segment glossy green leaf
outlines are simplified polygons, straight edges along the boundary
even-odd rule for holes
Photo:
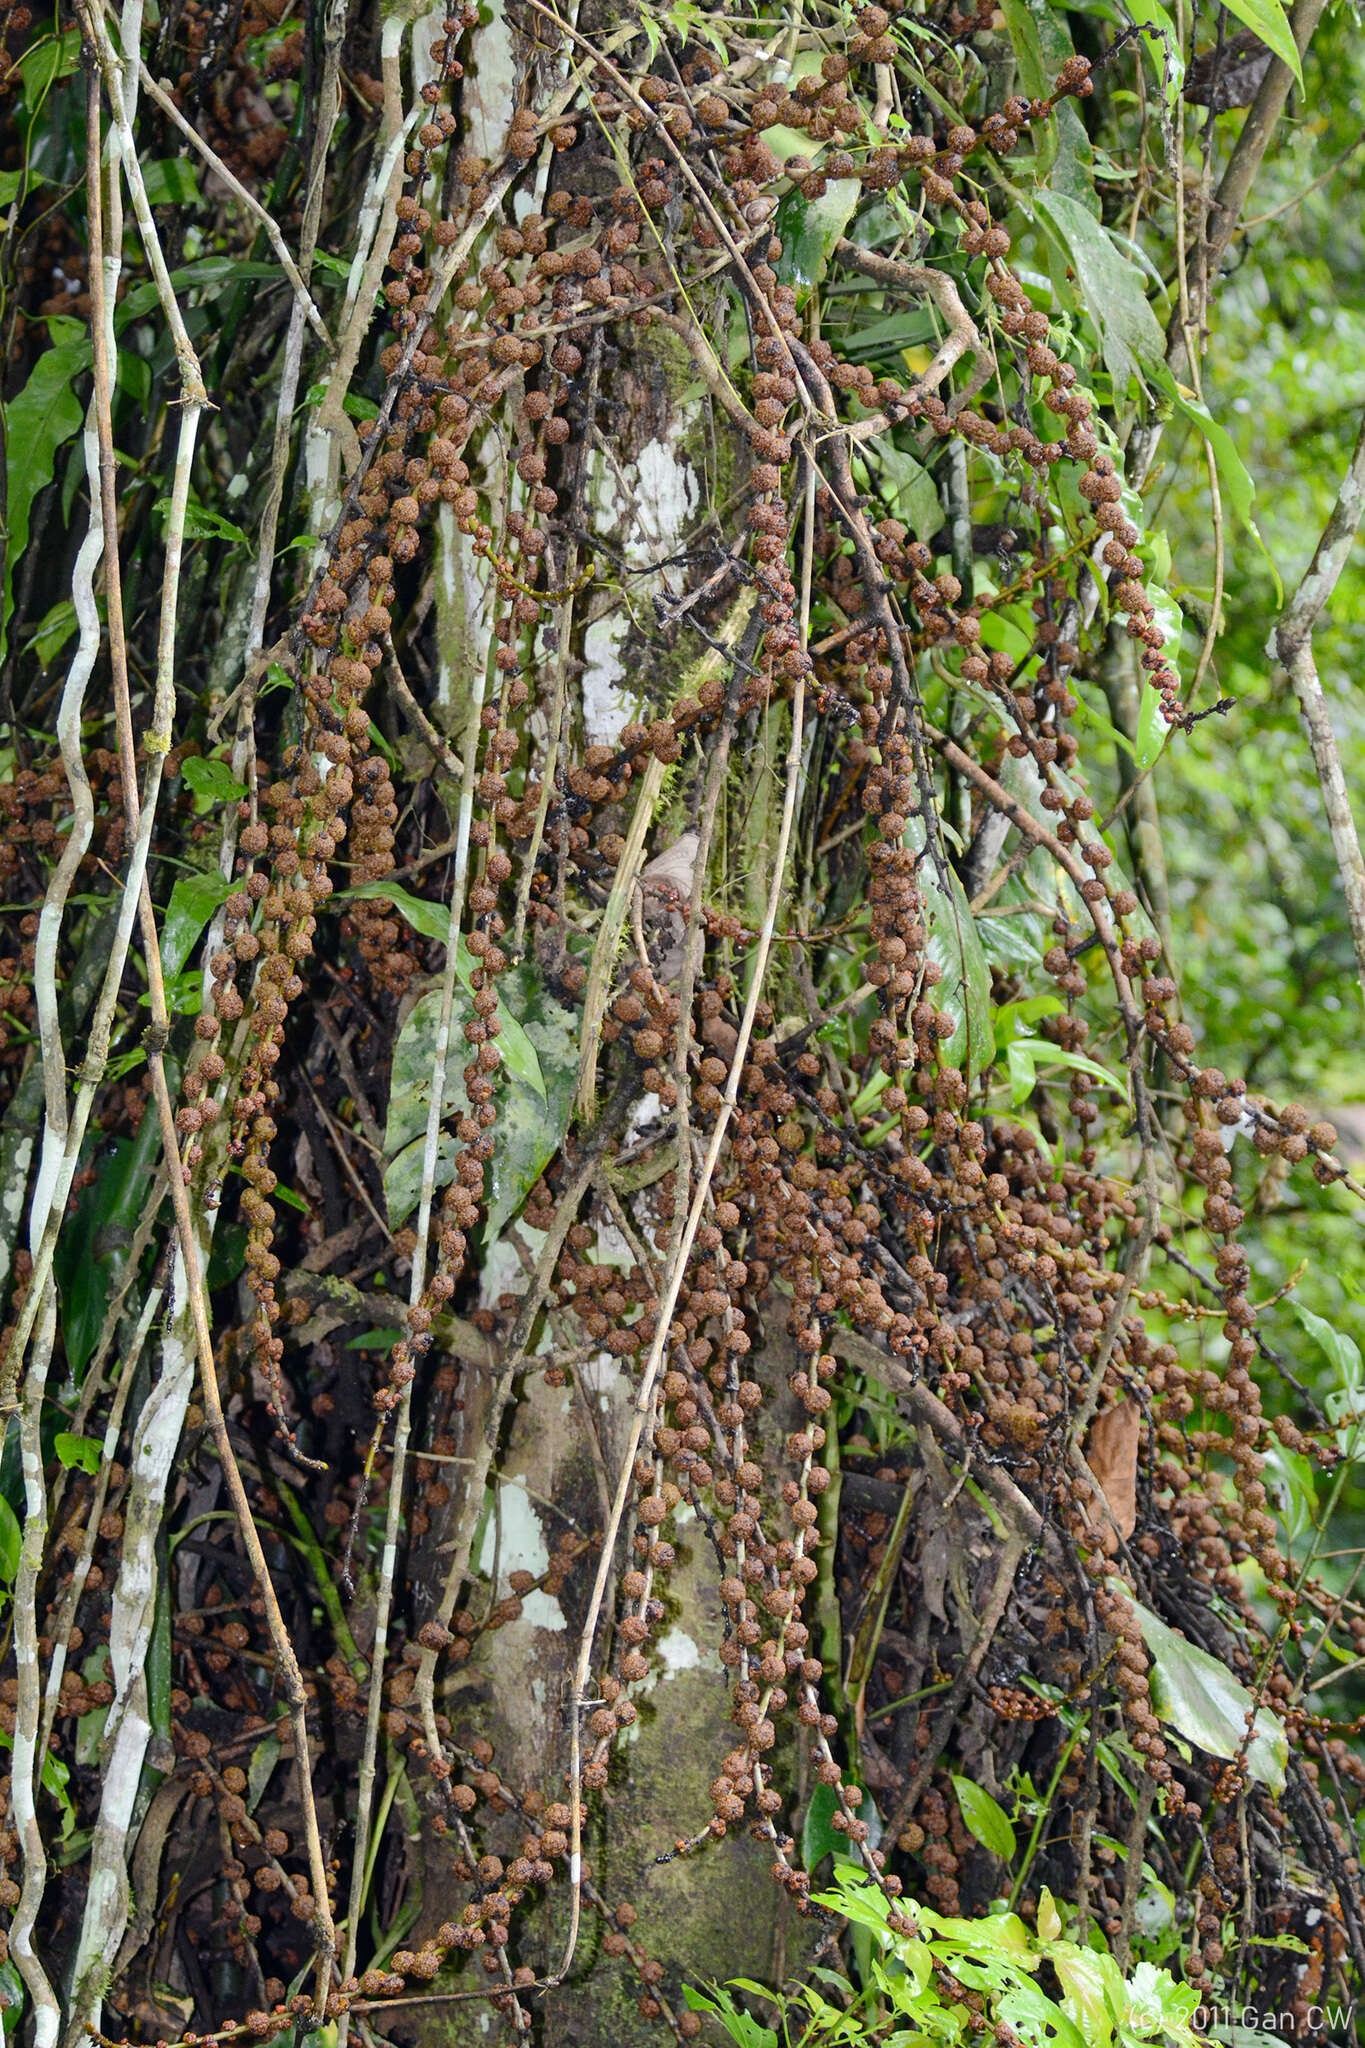
[[[366,883],[344,891],[337,891],[331,901],[338,903],[354,900],[387,901],[423,937],[445,944],[449,937],[450,919],[448,907],[416,896],[398,884],[385,880]]]
[[[268,1734],[253,1748],[247,1770],[247,1811],[253,1814],[282,1755],[279,1737],[272,1732]]]
[[[1029,97],[1048,97],[1063,65],[1075,54],[1064,11],[1043,0],[1001,0],[1003,14],[1018,66],[1018,87]],[[1031,132],[1034,177],[1093,212],[1099,213],[1093,182],[1093,148],[1076,104],[1065,97],[1055,108],[1049,122],[1034,125]]]
[[[98,1144],[90,1158],[96,1174],[71,1203],[54,1255],[63,1336],[69,1369],[78,1384],[99,1339],[111,1289],[123,1267],[139,1214],[151,1190],[153,1165],[160,1153],[156,1114],[145,1111],[135,1139],[119,1137]]]
[[[996,1856],[1007,1862],[1013,1858],[1017,1846],[1014,1828],[1005,1811],[989,1793],[965,1776],[953,1775],[952,1782],[965,1825],[978,1842]]]
[[[25,1996],[23,1982],[14,1963],[7,1959],[0,1967],[0,2024],[6,2037],[16,2030],[23,2015]]]
[[[797,191],[789,192],[780,202],[774,220],[774,230],[783,242],[783,254],[777,266],[779,280],[795,289],[799,302],[823,279],[833,247],[845,230],[861,195],[861,185],[856,179],[837,179],[829,181],[819,198],[810,201]],[[809,151],[808,141],[801,146]]]
[[[1057,1942],[1049,1949],[1049,1960],[1063,1988],[1062,2010],[1080,2030],[1088,2048],[1107,2048],[1113,2038],[1115,2018],[1106,1989],[1110,1974],[1121,1994],[1122,1979],[1112,1958],[1067,1942]]]
[[[0,1496],[0,1582],[11,1586],[16,1579],[19,1567],[22,1539],[20,1525],[14,1510],[7,1500]]]
[[[418,1207],[422,1185],[425,1139],[419,1137],[414,1139],[387,1161],[384,1172],[385,1203],[391,1227],[396,1230]],[[452,1134],[443,1130],[438,1140],[437,1159],[433,1184],[436,1189],[449,1185],[454,1173],[455,1143]]]
[[[1162,86],[1168,108],[1172,113],[1178,105],[1185,78],[1185,64],[1175,26],[1160,0],[1125,0],[1126,9],[1133,21],[1154,32],[1141,36],[1142,47],[1158,81]]]
[[[449,913],[446,907],[421,899],[394,883],[375,882],[337,893],[332,900],[338,903],[353,899],[387,901],[420,935],[444,944],[449,936]],[[544,1098],[545,1086],[537,1053],[518,1019],[518,1005],[507,998],[508,976],[499,978],[502,997],[498,1014],[500,1026],[497,1043],[506,1067]],[[472,976],[477,963],[462,935],[458,941],[456,974],[466,997],[472,994]],[[458,1073],[466,1062],[462,1036],[452,1020],[451,1059]],[[456,1000],[460,1021],[462,1025],[469,1006]],[[435,1046],[435,1024],[431,1023],[429,1044]],[[439,998],[433,1016],[439,1018]]]
[[[1144,680],[1141,691],[1134,755],[1137,767],[1141,772],[1150,769],[1161,755],[1170,731],[1163,711],[1161,695],[1150,682]]]
[[[1226,0],[1228,12],[1250,29],[1289,67],[1301,89],[1304,83],[1299,55],[1290,24],[1280,0]]]
[[[235,1221],[219,1223],[213,1235],[206,1278],[206,1284],[210,1291],[231,1284],[244,1269],[246,1244],[248,1234],[245,1225]]]
[[[1026,1101],[1036,1083],[1038,1065],[1058,1065],[1083,1072],[1121,1093],[1126,1092],[1122,1081],[1107,1069],[1085,1056],[1041,1038],[1016,1038],[1007,1047],[1007,1057],[1012,1105],[1018,1107]]]
[[[710,1995],[690,1985],[683,1985],[683,1999],[691,2011],[702,2012],[715,2017],[730,2041],[738,2048],[778,2048],[778,2035],[740,2008],[725,1986],[712,1985]]]
[[[32,631],[27,643],[28,649],[35,653],[44,666],[51,665],[77,631],[78,623],[74,604],[69,600],[61,600],[52,606]]]
[[[1125,2029],[1145,2039],[1160,2032],[1180,2042],[1192,2042],[1196,2039],[1191,2024],[1201,2002],[1200,1993],[1191,1986],[1177,1982],[1169,1972],[1158,1968],[1149,1959],[1136,1963],[1125,1989],[1125,1995],[1120,2015]]]
[[[234,886],[217,873],[200,871],[179,876],[173,886],[160,936],[162,973],[169,979],[179,974],[212,918]]]
[[[1283,1724],[1266,1708],[1257,1709],[1249,1743],[1246,1723],[1255,1703],[1252,1695],[1217,1658],[1186,1640],[1139,1603],[1133,1603],[1151,1659],[1152,1698],[1156,1713],[1190,1741],[1214,1756],[1230,1760],[1244,1749],[1248,1775],[1277,1794],[1285,1788],[1288,1746]]]
[[[878,450],[882,487],[890,512],[908,527],[912,537],[928,542],[938,533],[943,524],[943,515],[938,486],[933,476],[914,456],[893,446],[887,440]]]
[[[1354,1397],[1365,1394],[1365,1369],[1360,1348],[1355,1339],[1309,1309],[1295,1297],[1289,1296],[1286,1305],[1304,1329],[1317,1343],[1340,1375],[1338,1390]]]
[[[40,1783],[57,1805],[61,1816],[59,1840],[64,1843],[70,1836],[76,1824],[76,1810],[69,1791],[70,1767],[66,1760],[49,1749],[43,1757]]]
[[[31,508],[40,491],[53,480],[57,451],[79,431],[85,412],[72,387],[92,360],[89,340],[71,339],[59,341],[38,357],[26,381],[4,407],[6,446],[8,540],[5,551],[2,618],[0,622],[0,654],[4,647],[13,606],[12,596],[15,568],[28,542]]]
[[[1287,1448],[1272,1437],[1267,1440],[1264,1456],[1266,1463],[1264,1481],[1277,1507],[1285,1533],[1292,1541],[1305,1536],[1318,1525],[1318,1508],[1316,1485],[1316,1467],[1312,1460]]]
[[[852,1860],[852,1846],[846,1832],[832,1828],[832,1818],[841,1808],[836,1788],[818,1783],[810,1796],[802,1831],[802,1859],[804,1868],[811,1873],[826,1855]],[[869,1826],[869,1845],[875,1849],[881,1837],[881,1820],[871,1793],[864,1791],[857,1817]]]

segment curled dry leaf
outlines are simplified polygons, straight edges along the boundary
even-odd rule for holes
[[[1097,1417],[1091,1429],[1087,1456],[1090,1469],[1101,1490],[1108,1513],[1121,1537],[1131,1537],[1136,1523],[1136,1479],[1141,1417],[1136,1404],[1126,1398]],[[1116,1547],[1113,1530],[1094,1504],[1090,1518],[1092,1522],[1102,1524],[1106,1552]]]

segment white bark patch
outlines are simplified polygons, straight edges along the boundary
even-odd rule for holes
[[[651,437],[633,461],[623,461],[609,450],[595,450],[590,467],[590,495],[608,532],[618,539],[629,568],[641,571],[676,554],[699,504],[699,485],[692,466],[678,451],[686,448],[697,414],[694,406],[679,408],[671,438]],[[585,635],[582,704],[585,733],[591,744],[612,744],[638,703],[639,690],[623,686],[628,673],[621,654],[630,625],[623,610],[590,621]],[[637,587],[645,595],[654,579],[647,579]]]
[[[590,744],[612,745],[634,710],[635,698],[619,687],[627,672],[620,655],[628,630],[628,622],[623,615],[610,615],[592,621],[586,630],[584,643],[585,669],[582,688],[582,709],[585,734]]]
[[[522,1485],[506,1482],[498,1488],[494,1511],[486,1524],[478,1565],[479,1572],[491,1576],[496,1564],[501,1585],[505,1583],[512,1572],[524,1570],[539,1578],[548,1570],[550,1558],[539,1516]],[[558,1599],[537,1588],[522,1596],[520,1625],[561,1632],[568,1626]]]
[[[706,1660],[694,1638],[677,1626],[658,1641],[657,1654],[660,1665],[660,1677],[665,1680],[675,1677],[684,1671],[703,1668]]]
[[[676,446],[684,446],[693,415],[687,412],[678,422],[678,442],[672,446],[657,438],[645,444],[637,464],[638,486],[635,533],[625,552],[639,566],[644,567],[651,559],[672,551],[681,538],[687,521],[696,510],[698,499],[697,481],[689,464],[677,455]]]

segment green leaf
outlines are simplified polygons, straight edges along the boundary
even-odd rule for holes
[[[17,68],[22,79],[25,102],[34,111],[46,97],[54,83],[74,73],[80,61],[81,31],[74,28],[65,30],[58,36],[44,38],[26,50],[17,60]]]
[[[185,533],[188,538],[225,540],[235,544],[250,546],[250,538],[241,527],[191,499],[187,505],[185,515]],[[165,520],[173,503],[169,496],[163,496],[155,502],[153,510]]]
[[[739,2007],[727,1989],[715,1983],[709,1996],[689,1984],[683,1987],[684,2000],[690,2010],[709,2014],[717,2019],[736,2048],[778,2048],[778,2038],[775,2032],[759,2023]]]
[[[1091,2048],[1087,2036],[1078,2029],[1068,2015],[1034,1984],[1026,1980],[1019,1980],[996,2000],[994,2009],[997,2015],[1032,2048]]]
[[[145,409],[150,400],[152,377],[151,365],[148,360],[131,349],[120,349],[117,353],[115,370],[116,386],[129,396],[138,408]]]
[[[836,1788],[819,1783],[813,1791],[808,1804],[802,1832],[802,1863],[807,1872],[813,1872],[825,1855],[830,1854],[838,1858],[851,1859],[851,1846],[847,1834],[832,1827],[832,1816],[842,1809]],[[881,1823],[871,1793],[864,1791],[858,1816],[869,1825],[869,1839],[874,1848],[873,1833],[879,1840]]]
[[[62,1467],[69,1469],[80,1469],[92,1475],[98,1472],[102,1460],[103,1448],[100,1440],[59,1430],[54,1439],[54,1450]]]
[[[389,1350],[404,1337],[405,1332],[397,1327],[383,1327],[364,1332],[347,1341],[343,1348],[347,1350]]]
[[[1318,1507],[1316,1488],[1316,1467],[1310,1459],[1289,1449],[1272,1438],[1267,1441],[1264,1455],[1268,1469],[1265,1476],[1269,1491],[1276,1502],[1285,1533],[1292,1542],[1317,1527]]]
[[[1007,1862],[1015,1856],[1017,1844],[1013,1825],[999,1803],[987,1792],[965,1776],[953,1775],[952,1781],[964,1822],[971,1835],[994,1855]]]
[[[443,944],[448,941],[450,920],[448,907],[419,898],[397,884],[387,881],[373,881],[345,891],[337,891],[331,900],[338,903],[353,900],[387,901],[422,936]]]
[[[69,1792],[70,1765],[50,1750],[44,1754],[41,1772],[41,1785],[56,1802],[62,1817],[59,1840],[66,1842],[75,1826],[76,1810]]]
[[[80,1192],[67,1213],[54,1258],[68,1368],[78,1383],[96,1347],[112,1288],[126,1258],[137,1219],[149,1192],[153,1165],[160,1151],[155,1114],[145,1113],[135,1139],[120,1137],[97,1145],[87,1157],[96,1175]]]
[[[519,1210],[529,1190],[559,1146],[568,1120],[578,1070],[578,1016],[550,997],[533,963],[524,961],[499,977],[501,1033],[497,1041],[503,1053],[494,1152],[486,1174],[486,1232],[490,1242]],[[385,1190],[391,1223],[397,1227],[419,1201],[433,1057],[440,1017],[440,990],[432,990],[418,1001],[402,1027],[394,1050],[385,1138]],[[443,1122],[466,1112],[460,1028],[472,1009],[469,981],[474,962],[462,943],[457,958],[458,985],[454,1005],[442,1111]],[[455,1141],[443,1131],[439,1143],[435,1185],[447,1185],[453,1173]]]
[[[922,855],[916,875],[923,895],[928,933],[927,955],[940,967],[943,976],[931,993],[933,1003],[952,1017],[954,1028],[949,1038],[939,1044],[944,1065],[963,1067],[969,1080],[984,1070],[995,1057],[990,998],[990,971],[969,904],[955,871],[944,861],[943,873],[925,848],[924,821],[917,816],[908,821],[904,844]]]
[[[939,531],[944,522],[938,487],[932,475],[915,457],[886,441],[879,445],[877,453],[889,512],[907,525],[914,537],[927,542]]]
[[[169,279],[178,294],[200,289],[211,297],[226,288],[252,281],[278,280],[284,276],[280,264],[221,257],[199,259],[172,272]],[[131,321],[153,311],[159,304],[157,284],[150,281],[132,287],[116,309],[115,324],[120,331]]]
[[[335,894],[333,903],[354,899],[386,901],[422,936],[445,944],[449,935],[449,909],[417,897],[397,884],[377,881]],[[518,1006],[504,999],[499,1008],[500,1032],[496,1041],[506,1067],[544,1099],[545,1086],[537,1054],[516,1016]],[[472,996],[472,976],[477,963],[462,935],[458,940],[456,970],[460,985]],[[452,1026],[452,1045],[459,1068],[467,1062],[457,1057],[461,1042]],[[436,1026],[432,1023],[429,1043],[434,1047]],[[505,992],[509,982],[504,975],[501,986]],[[434,1016],[439,1019],[439,999]]]
[[[196,167],[186,156],[152,160],[143,165],[143,178],[149,204],[153,206],[166,205],[181,206],[201,204],[203,196],[198,183]]]
[[[1360,1349],[1354,1338],[1341,1331],[1291,1297],[1287,1304],[1309,1335],[1313,1337],[1335,1368],[1338,1383],[1323,1395],[1323,1406],[1329,1419],[1336,1427],[1337,1448],[1342,1457],[1352,1459],[1357,1455],[1362,1424],[1357,1418],[1365,1403],[1365,1377]]]
[[[1045,0],[1001,0],[1005,23],[1016,55],[1020,88],[1029,98],[1050,96],[1059,70],[1075,53],[1062,10]],[[1065,98],[1054,108],[1053,119],[1032,129],[1035,181],[1049,180],[1054,190],[1070,194],[1080,204],[1098,213],[1098,203],[1093,188],[1093,149],[1077,106]]]
[[[1062,2010],[1080,2029],[1088,2048],[1108,2048],[1114,2032],[1114,2017],[1106,1991],[1106,1980],[1111,1974],[1114,1987],[1122,1996],[1122,1980],[1111,1956],[1082,1948],[1071,1942],[1056,1942],[1048,1950],[1049,1959],[1063,1988]]]
[[[1200,2003],[1201,1994],[1192,1987],[1177,1982],[1168,1971],[1157,1968],[1149,1959],[1136,1964],[1126,1986],[1119,2012],[1123,2026],[1142,2037],[1160,2031],[1183,2043],[1193,2043],[1196,2039],[1191,2023]]]
[[[1277,1794],[1285,1787],[1288,1745],[1282,1722],[1266,1708],[1257,1709],[1249,1744],[1246,1740],[1248,1717],[1255,1705],[1253,1696],[1219,1660],[1175,1632],[1142,1605],[1133,1603],[1152,1662],[1152,1696],[1156,1713],[1190,1741],[1211,1754],[1228,1760],[1238,1754],[1246,1743],[1245,1759],[1248,1775]]]
[[[254,1812],[278,1763],[281,1753],[281,1746],[277,1735],[272,1732],[266,1735],[252,1750],[247,1772],[247,1809],[250,1814]]]
[[[1255,485],[1227,429],[1212,417],[1207,408],[1175,380],[1164,364],[1156,372],[1156,380],[1170,397],[1177,410],[1209,441],[1222,495],[1260,548],[1274,580],[1277,604],[1283,604],[1283,588],[1278,569],[1252,515]]]
[[[0,1496],[0,1582],[12,1585],[16,1579],[19,1566],[22,1542],[22,1534],[17,1516],[7,1500]]]
[[[777,267],[781,282],[792,284],[800,301],[823,279],[833,247],[847,228],[863,192],[857,179],[832,179],[819,198],[810,201],[793,191],[780,203],[773,227],[783,241],[783,255]],[[791,234],[790,256],[788,248],[788,230]]]
[[[508,1075],[508,1087],[497,1123],[489,1172],[485,1239],[491,1244],[515,1216],[564,1140],[577,1081],[577,1012],[566,1012],[556,1003],[555,1010],[573,1021],[573,1036],[566,1038],[574,1058],[547,1073],[545,1094],[538,1094],[513,1072]],[[559,1025],[545,1024],[544,1036],[559,1035]]]
[[[1015,1038],[1007,1048],[1012,1107],[1023,1105],[1036,1083],[1037,1065],[1059,1065],[1086,1073],[1122,1094],[1126,1092],[1123,1082],[1104,1067],[1085,1056],[1040,1038]]]
[[[1140,40],[1158,81],[1162,84],[1168,110],[1174,112],[1179,102],[1185,78],[1185,65],[1178,35],[1169,15],[1158,0],[1125,0],[1126,9],[1133,21],[1158,33],[1143,35]]]
[[[1124,395],[1140,364],[1158,365],[1164,356],[1164,336],[1144,293],[1139,267],[1118,247],[1109,232],[1080,202],[1057,192],[1041,191],[1034,196],[1034,208],[1062,245],[1083,300],[1099,334],[1105,364],[1114,383],[1116,399]]]
[[[1365,1393],[1365,1375],[1362,1370],[1362,1354],[1356,1340],[1307,1308],[1302,1302],[1291,1296],[1286,1304],[1308,1334],[1313,1337],[1340,1375],[1339,1390],[1355,1398]]]
[[[387,1161],[384,1172],[385,1203],[391,1227],[396,1230],[418,1207],[422,1185],[425,1139],[420,1137],[412,1140]],[[439,1135],[433,1186],[437,1189],[448,1186],[454,1175],[455,1141],[447,1130]]]
[[[187,756],[181,763],[181,776],[196,796],[210,802],[239,801],[248,794],[246,786],[237,780],[226,762],[215,757]]]
[[[0,643],[2,656],[13,606],[12,589],[15,569],[28,543],[30,514],[35,497],[52,481],[57,451],[80,430],[84,410],[71,387],[92,360],[88,339],[58,342],[38,357],[25,384],[4,407],[6,442],[8,539],[5,556]]]
[[[7,2038],[18,2026],[23,2014],[25,1995],[23,1983],[16,1966],[12,1961],[6,1960],[0,1967],[0,2023]]]
[[[216,873],[198,871],[178,877],[172,889],[160,937],[160,949],[163,975],[169,979],[179,974],[214,914],[231,892],[233,884]]]
[[[1303,78],[1298,50],[1288,21],[1279,0],[1226,0],[1228,11],[1250,29],[1287,65],[1302,89]]]
[[[213,1235],[206,1277],[206,1285],[210,1292],[232,1283],[244,1269],[248,1233],[245,1225],[237,1222],[219,1224]]]
[[[78,622],[74,605],[68,598],[55,603],[33,629],[27,642],[27,650],[35,652],[45,668],[51,664],[77,630]]]
[[[1141,692],[1134,756],[1138,770],[1144,772],[1153,766],[1163,750],[1170,731],[1163,712],[1161,695],[1150,682],[1144,679]]]

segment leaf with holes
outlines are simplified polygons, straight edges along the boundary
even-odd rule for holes
[[[60,1464],[67,1469],[80,1469],[92,1475],[98,1472],[102,1459],[102,1444],[100,1440],[59,1430],[54,1438],[53,1447]]]

